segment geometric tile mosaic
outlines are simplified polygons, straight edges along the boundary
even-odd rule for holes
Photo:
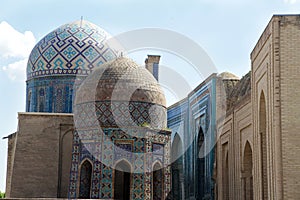
[[[26,112],[38,112],[59,113],[72,113],[73,101],[75,78],[70,76],[59,76],[53,77],[48,76],[48,77],[39,78],[35,78],[27,81],[26,86]],[[79,78],[77,78],[76,81],[79,82]],[[42,96],[41,91],[44,91]],[[83,81],[83,76],[81,78]]]
[[[72,113],[73,105],[73,100],[76,90],[73,88],[76,80],[84,78],[90,74],[94,67],[98,67],[104,63],[117,57],[117,52],[111,48],[105,43],[108,36],[106,32],[97,26],[87,21],[81,20],[61,26],[52,32],[51,32],[39,41],[33,49],[29,57],[27,65],[27,87],[26,112],[41,112]],[[38,92],[42,87],[46,92],[46,96],[42,99],[39,97]]]
[[[166,122],[166,108],[162,106],[150,103],[144,102],[136,102],[132,101],[128,102],[108,101],[103,101],[101,102],[96,102],[86,103],[75,105],[74,110],[74,118],[76,127],[81,128],[85,127],[85,128],[98,126],[103,127],[125,127],[132,126],[130,127],[148,125],[156,129],[161,129],[165,128]]]
[[[169,155],[170,141],[170,135],[160,131],[158,132],[152,129],[141,127],[139,129],[135,128],[122,129],[116,128],[102,128],[103,133],[101,135],[98,130],[93,128],[87,129],[79,129],[75,131],[73,141],[72,162],[69,186],[69,198],[74,199],[80,197],[80,192],[85,190],[78,190],[83,179],[80,176],[80,170],[87,160],[92,163],[91,181],[90,192],[90,198],[95,199],[114,199],[114,170],[113,166],[121,160],[128,160],[135,172],[131,173],[131,186],[130,199],[139,200],[152,199],[153,173],[149,171],[152,167],[154,162],[157,162],[157,156],[162,167],[164,163],[169,158],[162,158]],[[161,188],[159,196],[164,197],[170,192],[171,179],[170,166],[165,166],[162,174],[155,177],[164,180],[161,184],[156,186],[156,188]],[[146,152],[153,153],[154,156],[147,156]]]
[[[95,67],[117,57],[117,51],[111,48],[105,43],[108,36],[106,32],[97,26],[87,21],[81,20],[77,21],[61,26],[48,34],[37,43],[30,55],[27,66],[27,80],[28,80],[34,77],[57,75],[63,74],[64,75],[88,75],[94,66]]]

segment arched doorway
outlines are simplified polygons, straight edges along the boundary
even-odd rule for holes
[[[90,198],[91,183],[92,169],[92,165],[90,161],[86,160],[81,164],[80,169],[80,181],[79,194],[79,198],[83,198],[87,199]]]
[[[243,164],[243,173],[242,178],[243,176],[243,181],[244,199],[247,200],[252,200],[253,198],[253,177],[252,170],[253,166],[252,155],[252,150],[250,145],[249,142],[247,142],[244,149]]]
[[[262,199],[267,199],[268,197],[268,185],[267,180],[268,182],[267,167],[267,147],[266,142],[267,144],[266,131],[266,107],[265,96],[263,92],[262,92],[260,97],[259,112],[259,129],[260,139],[261,165],[261,181],[262,195]]]
[[[172,144],[172,194],[174,199],[182,199],[183,187],[183,171],[183,156],[182,141],[178,133],[176,133]]]
[[[158,162],[157,161],[153,167],[153,172],[152,181],[153,179],[152,188],[153,200],[162,200],[163,198],[163,180],[164,182],[163,174],[163,170],[162,165]]]
[[[114,181],[114,199],[124,200],[128,200],[130,199],[130,195],[131,173],[131,169],[130,165],[127,161],[123,160],[122,160],[115,166]]]
[[[228,150],[226,150],[223,158],[223,167],[222,180],[223,178],[222,182],[223,194],[223,199],[225,200],[229,200],[229,171],[228,154]]]
[[[59,145],[59,155],[60,159],[59,166],[59,171],[58,193],[57,197],[60,198],[67,198],[68,196],[69,185],[70,175],[70,170],[72,166],[72,156],[74,132],[76,132],[72,129],[70,129],[63,133],[61,141],[61,145]]]
[[[196,184],[197,190],[196,195],[197,193],[197,199],[202,199],[204,196],[205,177],[205,152],[204,141],[205,137],[202,128],[200,127],[197,140],[197,149],[196,168],[196,175],[197,179]]]

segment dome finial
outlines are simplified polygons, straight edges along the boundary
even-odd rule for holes
[[[81,16],[80,27],[81,29],[82,26],[83,16]]]

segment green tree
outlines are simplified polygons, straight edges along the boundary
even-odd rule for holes
[[[0,198],[5,198],[5,192],[1,192],[0,190]]]

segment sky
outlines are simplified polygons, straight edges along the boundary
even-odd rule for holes
[[[175,0],[154,0],[150,1],[132,0],[88,0],[82,1],[76,0],[68,1],[46,0],[10,0],[0,2],[0,121],[1,125],[0,132],[1,139],[17,130],[17,112],[25,112],[25,74],[28,57],[33,46],[44,36],[61,25],[83,18],[101,27],[113,36],[136,29],[155,28],[170,30],[187,37],[199,45],[212,60],[218,72],[228,71],[241,77],[251,69],[250,54],[256,43],[273,14],[300,14],[300,0]],[[185,69],[190,67],[188,63],[180,58],[167,52],[150,49],[145,49],[127,55],[142,64],[148,54],[154,53],[162,55],[161,61],[162,65],[175,67],[190,82],[192,87],[196,86],[201,80]],[[7,147],[7,140],[0,139],[0,191],[5,191]]]

